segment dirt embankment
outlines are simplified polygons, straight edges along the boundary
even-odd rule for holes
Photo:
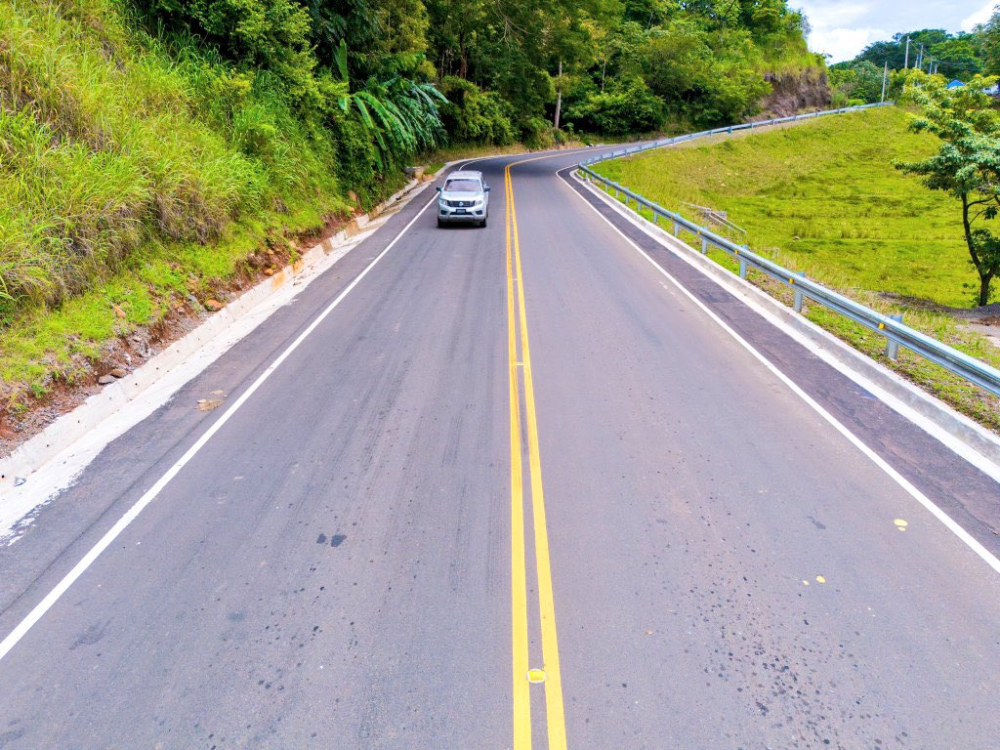
[[[813,68],[794,73],[782,74],[766,74],[765,78],[772,86],[772,93],[762,100],[760,119],[790,116],[805,110],[824,109],[829,108],[831,101],[831,93],[825,70]]]
[[[301,250],[313,247],[347,226],[360,211],[350,216],[331,215],[318,230],[291,235],[275,230],[262,237],[259,249],[248,256],[231,278],[199,284],[197,297],[194,293],[183,296],[171,293],[162,316],[149,324],[123,328],[121,335],[102,343],[100,356],[90,359],[79,356],[74,358],[74,375],[71,381],[54,379],[43,394],[36,397],[0,382],[0,459],[8,457],[16,448],[105,386],[127,375],[196,327],[207,317],[221,309],[228,302],[293,262],[301,255]]]

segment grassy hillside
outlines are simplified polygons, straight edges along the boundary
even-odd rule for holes
[[[601,173],[702,224],[704,220],[685,202],[727,211],[729,220],[748,231],[746,236],[732,234],[752,249],[885,312],[903,313],[907,323],[1000,367],[1000,349],[958,325],[954,317],[940,313],[938,306],[971,308],[978,285],[962,236],[960,205],[943,193],[928,191],[918,180],[893,169],[892,160],[918,160],[936,151],[936,137],[912,134],[907,131],[908,113],[893,106],[739,137],[715,139],[598,165]],[[906,353],[892,366],[987,425],[1000,430],[1000,403],[937,367]],[[872,356],[881,359],[885,339],[814,305],[806,315]],[[761,278],[751,279],[781,298],[791,293]],[[720,250],[711,254],[717,261],[734,267]]]
[[[265,74],[240,73],[194,45],[166,45],[138,31],[120,15],[121,4],[107,0],[60,2],[0,0],[0,375],[7,403],[25,392],[40,394],[55,380],[73,381],[104,340],[160,318],[167,310],[194,297],[203,301],[213,288],[236,274],[249,254],[292,233],[321,227],[329,215],[349,209],[333,174],[337,156],[329,132],[310,128],[291,112],[279,86]]]
[[[748,242],[754,250],[780,257],[781,262],[841,288],[888,292],[957,307],[970,306],[975,281],[962,236],[959,203],[923,187],[917,179],[899,173],[891,164],[894,159],[915,160],[934,152],[937,138],[907,133],[907,112],[893,107],[852,114],[712,144],[662,150],[640,158],[613,162],[599,167],[604,174],[696,220],[697,214],[681,204],[687,202],[728,211],[730,220],[748,231]]]
[[[220,239],[244,216],[262,211],[289,213],[308,204],[319,214],[341,207],[332,173],[334,155],[331,141],[323,132],[305,133],[300,120],[292,116],[277,87],[263,77],[236,73],[194,48],[165,50],[157,41],[129,30],[111,0],[75,0],[71,3],[0,1],[0,141],[3,145],[0,188],[0,242],[7,313],[30,302],[53,304],[86,287],[92,276],[125,263],[140,245],[174,243],[207,244]]]

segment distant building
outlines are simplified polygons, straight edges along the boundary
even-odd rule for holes
[[[982,89],[982,92],[994,98],[1000,98],[1000,84],[994,84],[993,86]],[[964,87],[967,85],[956,78],[946,85],[946,89],[951,90]]]

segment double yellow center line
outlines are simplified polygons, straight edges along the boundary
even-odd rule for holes
[[[513,708],[514,750],[530,750],[532,745],[531,714],[531,683],[544,678],[548,750],[565,750],[567,746],[551,571],[527,322],[526,317],[521,257],[511,169],[522,161],[508,165],[505,170],[506,212],[506,257],[509,364],[511,478]],[[527,436],[531,502],[542,648],[542,665],[530,665],[529,634],[522,436],[521,383],[523,377],[524,417]],[[529,682],[529,670],[538,677]],[[518,339],[520,343],[520,361],[518,357]]]

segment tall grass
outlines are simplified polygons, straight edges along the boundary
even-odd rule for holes
[[[682,213],[687,202],[727,211],[730,219],[748,231],[748,241],[755,250],[778,256],[793,269],[847,288],[890,293],[954,307],[970,307],[975,283],[963,240],[960,209],[946,194],[928,191],[920,182],[893,169],[892,161],[922,159],[936,150],[936,139],[929,135],[913,135],[907,131],[908,113],[899,108],[885,108],[822,119],[788,128],[757,133],[744,137],[657,151],[640,158],[610,162],[600,168],[605,174]]]
[[[338,153],[331,130],[293,110],[280,83],[267,73],[237,69],[194,39],[158,37],[127,16],[127,4],[110,0],[0,0],[0,413],[46,391],[55,380],[71,381],[90,372],[88,362],[100,357],[107,340],[154,321],[194,295],[204,298],[238,272],[247,256],[289,232],[317,229],[331,214],[351,210],[336,176]]]
[[[8,322],[20,311],[39,305],[55,306],[119,270],[141,243],[175,241],[208,244],[218,240],[239,217],[264,209],[281,211],[298,201],[310,200],[329,210],[341,205],[333,172],[335,152],[328,134],[293,117],[275,81],[233,70],[193,42],[168,44],[133,30],[112,0],[0,0],[0,296],[0,312]]]

